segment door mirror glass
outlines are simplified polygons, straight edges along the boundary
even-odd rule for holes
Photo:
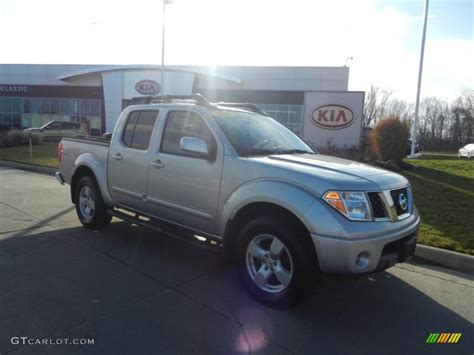
[[[193,153],[200,156],[206,156],[206,158],[209,154],[209,151],[207,143],[203,139],[195,137],[182,137],[180,141],[180,149],[186,152]]]

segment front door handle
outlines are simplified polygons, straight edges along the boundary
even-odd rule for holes
[[[113,158],[116,160],[122,160],[123,158],[121,154],[119,153],[114,154],[116,155],[112,155],[112,159]]]
[[[156,161],[150,163],[150,165],[158,169],[164,167],[164,164],[160,161],[162,160],[159,159],[155,160]]]

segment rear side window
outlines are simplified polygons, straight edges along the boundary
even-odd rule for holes
[[[202,119],[196,113],[185,111],[173,111],[168,116],[165,127],[163,137],[161,148],[161,151],[165,153],[194,157],[194,155],[190,153],[181,150],[180,143],[182,137],[193,137],[200,138],[207,142],[209,150],[211,151],[216,148],[216,143],[209,129]]]
[[[63,129],[76,129],[80,128],[80,124],[79,123],[69,122],[62,122],[61,124]]]
[[[145,110],[147,111],[133,111],[129,116],[126,123],[125,128],[123,132],[122,139],[123,143],[128,147],[136,149],[144,150],[148,149],[149,144],[151,136],[156,119],[158,115],[158,111]]]

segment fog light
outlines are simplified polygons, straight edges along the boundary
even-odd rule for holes
[[[369,263],[369,253],[365,251],[359,253],[356,259],[356,265],[360,268],[362,269],[367,267]]]

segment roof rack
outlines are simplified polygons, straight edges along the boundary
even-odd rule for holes
[[[142,100],[145,104],[170,102],[173,100],[185,100],[192,101],[199,105],[203,106],[207,106],[207,107],[211,106],[215,107],[210,102],[199,93],[193,94],[179,95],[175,95],[151,96],[153,95],[133,97],[132,100]]]
[[[224,102],[212,103],[208,101],[205,97],[198,93],[193,93],[195,94],[178,95],[148,96],[143,96],[133,97],[133,100],[141,100],[144,104],[159,103],[163,103],[170,102],[173,100],[186,100],[191,101],[199,105],[207,107],[217,108],[217,106],[227,107],[231,107],[241,109],[252,112],[257,113],[268,116],[270,116],[269,114],[261,110],[256,104],[250,103],[238,103]]]
[[[250,103],[236,103],[222,102],[214,103],[214,105],[218,106],[229,107],[239,108],[245,110],[264,115],[269,116],[269,114],[264,111],[261,110],[256,104]]]

